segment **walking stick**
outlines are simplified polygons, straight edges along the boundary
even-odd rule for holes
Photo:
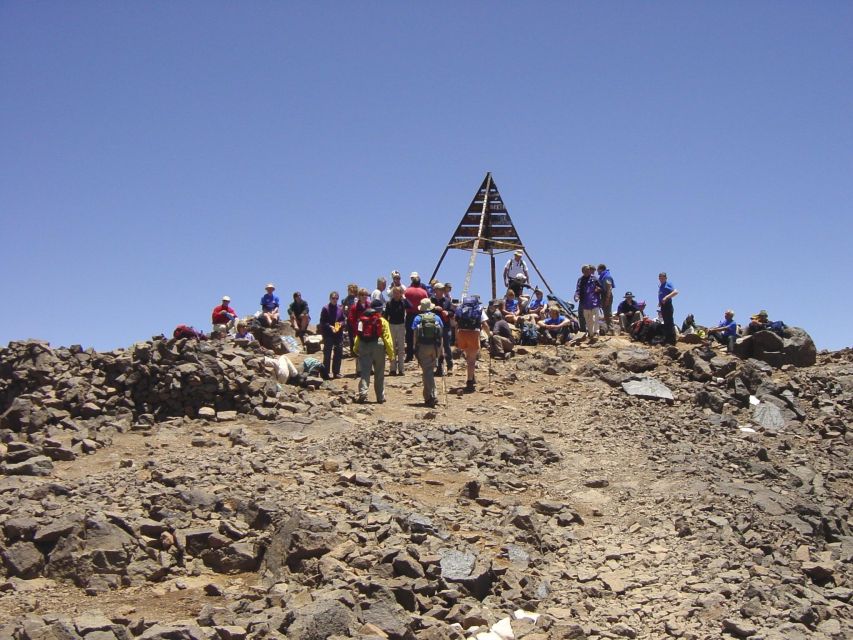
[[[446,381],[447,373],[446,362],[445,364],[444,376],[442,374],[442,383],[445,400],[445,406],[448,407],[449,405],[447,390]]]

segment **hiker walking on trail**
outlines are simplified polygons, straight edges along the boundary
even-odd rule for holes
[[[404,296],[408,303],[406,311],[406,353],[405,362],[411,362],[414,356],[414,338],[411,326],[418,313],[418,309],[421,301],[430,296],[421,284],[420,277],[417,272],[412,272],[410,276],[410,286],[405,289]]]
[[[357,403],[366,403],[372,372],[374,376],[374,389],[377,403],[385,403],[384,385],[385,361],[386,354],[392,362],[395,356],[388,322],[381,315],[381,302],[375,301],[362,313],[357,322],[354,352],[358,359],[360,380],[359,381]]]
[[[676,339],[674,319],[674,308],[672,300],[679,293],[672,283],[668,281],[666,272],[659,273],[659,283],[660,283],[658,295],[659,303],[659,308],[663,322],[664,328],[665,344],[676,345]]]
[[[407,303],[403,296],[404,288],[399,285],[391,288],[391,296],[384,308],[383,317],[388,321],[395,354],[395,358],[391,359],[390,376],[403,375],[404,371],[406,316]]]
[[[297,338],[304,342],[304,337],[310,322],[310,316],[308,304],[302,298],[301,293],[297,291],[293,293],[293,301],[288,308],[288,313],[291,325]]]
[[[598,279],[601,289],[601,308],[603,315],[607,334],[613,335],[612,318],[613,296],[613,291],[615,283],[610,271],[605,264],[602,263],[597,266]]]
[[[479,297],[475,295],[463,298],[462,302],[456,310],[455,317],[457,329],[456,334],[456,346],[463,351],[466,361],[467,373],[466,392],[475,392],[475,371],[477,358],[480,350],[480,332],[484,330],[487,334],[491,334],[487,316]]]
[[[592,265],[582,265],[582,275],[578,282],[574,298],[579,304],[583,318],[583,322],[587,335],[592,341],[598,333],[598,325],[600,309],[600,296],[601,288],[597,279],[594,274],[595,270]]]
[[[265,288],[266,292],[262,297],[260,302],[261,312],[259,319],[264,326],[271,327],[277,324],[279,320],[280,306],[279,298],[274,293],[276,287],[273,283],[268,283]]]
[[[215,331],[218,326],[224,326],[226,331],[234,327],[237,319],[237,314],[235,310],[230,307],[230,297],[226,295],[222,297],[221,304],[215,307],[212,312],[212,322]]]
[[[443,325],[442,340],[443,352],[439,357],[439,362],[436,371],[436,375],[442,376],[452,371],[453,365],[451,346],[451,320],[454,310],[452,302],[445,292],[445,285],[440,282],[436,282],[433,287],[434,293],[431,301],[436,308],[436,312],[440,315]]]
[[[329,296],[329,303],[321,309],[318,326],[323,338],[323,364],[326,374],[333,378],[341,377],[341,368],[344,328],[346,324],[346,318],[342,307],[339,303],[339,295],[337,291],[332,291]]]
[[[418,362],[422,369],[423,391],[424,403],[430,407],[435,407],[438,403],[435,380],[435,369],[438,358],[441,353],[444,325],[432,302],[428,299],[423,299],[419,306],[419,313],[414,319],[412,325]]]
[[[526,263],[523,259],[523,250],[518,249],[507,262],[504,268],[503,275],[504,285],[514,291],[517,297],[520,297],[523,289],[523,284],[529,281],[529,277]],[[523,280],[517,278],[518,275],[524,276]]]

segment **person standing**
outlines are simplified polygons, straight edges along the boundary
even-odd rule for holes
[[[597,268],[599,284],[601,288],[601,309],[603,313],[607,334],[613,335],[612,318],[613,296],[613,291],[615,283],[610,271],[605,264],[601,263]]]
[[[443,330],[444,326],[431,301],[425,297],[419,305],[419,313],[414,319],[412,325],[418,362],[422,369],[423,391],[424,404],[429,407],[435,407],[438,403],[435,381],[435,373],[436,363],[441,352]]]
[[[529,277],[526,263],[523,259],[523,250],[517,249],[506,264],[503,273],[503,279],[506,287],[512,289],[515,293],[516,297],[520,297],[523,290],[523,285],[529,281]],[[524,276],[523,280],[517,278],[518,275]]]
[[[434,294],[431,301],[436,308],[436,312],[440,315],[443,325],[442,339],[443,353],[439,356],[439,360],[436,375],[442,376],[453,371],[453,364],[451,346],[451,320],[454,310],[452,302],[445,292],[445,285],[440,282],[436,282],[433,288]]]
[[[404,289],[401,285],[392,286],[390,297],[385,306],[383,316],[389,324],[395,356],[391,361],[390,376],[403,375],[404,371],[406,316],[407,301],[403,297]]]
[[[321,309],[320,317],[318,325],[323,339],[323,364],[326,374],[332,378],[338,378],[341,374],[341,368],[344,328],[346,324],[346,319],[342,307],[338,304],[339,296],[338,291],[332,291],[329,296],[329,303]]]
[[[665,343],[672,345],[676,344],[676,339],[674,319],[674,308],[672,300],[679,292],[668,279],[666,272],[659,273],[659,282],[660,284],[658,293],[659,307],[664,326]]]
[[[414,339],[411,325],[418,313],[418,309],[421,301],[429,296],[427,292],[422,286],[418,272],[412,272],[410,275],[410,286],[405,289],[404,296],[408,304],[406,311],[406,353],[405,362],[411,362],[414,356]]]
[[[230,297],[226,295],[222,297],[221,304],[215,307],[212,312],[212,322],[215,331],[218,326],[224,326],[226,331],[234,327],[237,319],[236,311],[230,307]]]
[[[259,318],[264,325],[268,327],[274,326],[279,322],[280,304],[279,298],[274,293],[276,286],[272,283],[268,283],[265,288],[266,293],[262,297],[260,302],[261,310],[261,315]]]
[[[387,282],[385,278],[380,275],[377,279],[377,288],[371,293],[370,298],[371,302],[376,300],[380,300],[383,305],[383,310],[387,301],[385,292],[386,288]]]
[[[384,385],[385,357],[393,362],[395,356],[388,322],[382,316],[380,310],[381,305],[380,301],[374,301],[359,318],[357,322],[354,352],[358,359],[360,377],[356,402],[364,404],[367,400],[367,395],[370,384],[371,372],[374,376],[374,389],[377,403],[385,403]]]
[[[584,320],[584,324],[588,338],[592,341],[597,334],[599,317],[600,295],[601,288],[594,274],[595,268],[591,265],[582,265],[582,275],[578,282],[574,298],[578,302]]]

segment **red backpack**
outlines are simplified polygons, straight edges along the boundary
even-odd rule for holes
[[[357,333],[361,340],[367,342],[373,342],[378,340],[382,335],[381,315],[373,309],[370,309],[360,316],[357,327]]]

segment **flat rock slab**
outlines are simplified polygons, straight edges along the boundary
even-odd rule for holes
[[[626,381],[622,383],[623,390],[630,395],[648,399],[660,399],[673,400],[674,396],[669,388],[655,378],[647,377],[638,379]]]
[[[759,426],[770,431],[777,431],[785,426],[785,419],[780,408],[769,402],[761,402],[753,407],[753,419]]]

